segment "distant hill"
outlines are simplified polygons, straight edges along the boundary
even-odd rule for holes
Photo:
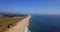
[[[0,12],[0,15],[8,16],[12,17],[13,16],[26,16],[26,14],[20,14],[16,13],[4,12]]]

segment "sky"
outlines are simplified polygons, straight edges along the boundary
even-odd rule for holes
[[[0,0],[0,12],[7,12],[18,13],[31,14],[60,14],[60,0]]]

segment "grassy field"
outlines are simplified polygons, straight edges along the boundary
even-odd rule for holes
[[[19,21],[24,18],[20,18],[8,17],[0,16],[0,32],[1,32],[6,29],[9,28],[11,28],[9,27],[14,25],[14,22],[15,24],[18,20]]]

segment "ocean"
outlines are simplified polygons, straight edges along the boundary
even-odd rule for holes
[[[32,15],[29,23],[29,30],[32,32],[60,32],[60,15]]]

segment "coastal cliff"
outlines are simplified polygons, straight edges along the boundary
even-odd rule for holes
[[[25,32],[25,28],[27,25],[28,23],[29,25],[29,19],[32,17],[29,15],[25,17],[25,18],[20,21],[18,21],[18,22],[15,26],[10,28],[5,31],[6,32]]]

